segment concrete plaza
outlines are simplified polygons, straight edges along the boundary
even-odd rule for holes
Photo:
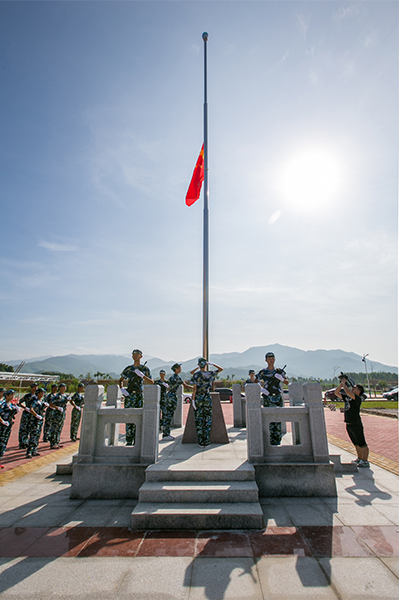
[[[398,599],[398,476],[376,465],[348,474],[336,473],[338,498],[268,498],[260,500],[264,516],[264,528],[260,530],[200,531],[191,530],[163,531],[135,531],[131,529],[131,514],[137,500],[73,500],[69,499],[71,475],[59,476],[55,474],[56,464],[71,461],[65,448],[41,466],[40,459],[22,476],[8,478],[8,482],[0,487],[0,599],[36,600],[88,598],[99,599],[112,597],[147,600],[291,599]],[[195,445],[181,445],[182,430],[175,430],[176,441],[160,443],[160,461],[215,461],[246,460],[246,430],[227,426],[230,444],[201,449]],[[350,462],[355,456],[330,444],[330,454],[341,454],[342,462]]]

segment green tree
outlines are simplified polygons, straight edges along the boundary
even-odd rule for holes
[[[0,371],[5,372],[14,372],[14,368],[10,365],[8,365],[4,363],[0,363]]]

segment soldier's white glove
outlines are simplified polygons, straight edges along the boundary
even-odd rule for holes
[[[139,369],[135,369],[134,371],[136,375],[140,376],[142,379],[144,376],[144,375]]]
[[[49,407],[49,404],[47,402],[43,402],[43,404],[45,407]]]
[[[269,391],[264,388],[261,388],[261,393],[268,396],[269,395]]]
[[[284,378],[281,374],[277,373],[275,374],[275,378],[276,378],[281,381],[283,382],[284,380]]]
[[[3,421],[3,426],[7,426],[5,427],[9,426],[9,422],[7,421]]]
[[[80,413],[82,410],[82,408],[77,406],[75,407]]]
[[[194,410],[196,410],[196,407],[194,398],[192,398],[192,405]]]
[[[43,417],[40,415],[36,415],[36,418],[39,420],[43,420]]]
[[[16,405],[15,408],[17,411],[18,412],[20,412],[21,408],[20,406]]]
[[[167,383],[163,382],[162,381],[162,385],[167,389],[169,389],[169,385]]]
[[[63,408],[61,407],[56,407],[57,410],[61,412],[63,412]]]
[[[130,396],[129,395],[129,394],[125,388],[121,388],[121,392],[124,397]]]

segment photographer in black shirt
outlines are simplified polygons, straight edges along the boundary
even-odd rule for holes
[[[368,460],[369,449],[364,436],[363,426],[360,415],[361,402],[364,397],[364,388],[360,385],[355,385],[346,375],[341,374],[339,384],[335,391],[336,396],[345,403],[344,410],[344,420],[346,424],[346,429],[351,441],[354,445],[357,453],[357,459],[353,462],[359,467],[370,467]]]

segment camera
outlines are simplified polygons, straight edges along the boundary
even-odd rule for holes
[[[355,385],[355,383],[348,375],[341,372],[338,377],[339,380],[342,381],[344,380],[346,386],[350,388],[354,387]]]

